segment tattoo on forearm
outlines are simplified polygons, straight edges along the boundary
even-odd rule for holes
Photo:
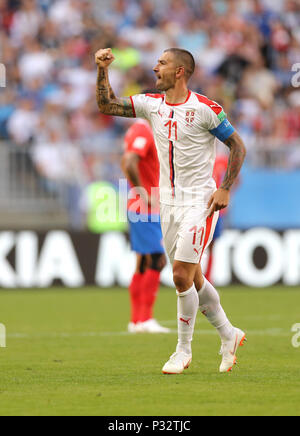
[[[98,106],[101,112],[108,115],[126,117],[134,117],[134,113],[130,98],[116,98],[116,97],[110,85],[108,75],[107,69],[102,68],[98,67],[98,72],[96,93]]]
[[[243,142],[235,137],[230,137],[225,143],[230,149],[230,155],[228,163],[227,171],[223,182],[221,186],[222,189],[229,190],[237,179],[239,174],[245,158],[246,152]]]
[[[110,92],[108,78],[107,71],[104,69],[99,67],[98,69],[97,84],[97,98],[98,106],[100,107],[104,106],[108,104],[110,100]]]
[[[116,100],[116,97],[113,90],[112,89],[110,85],[109,86],[109,91],[110,99],[114,100],[115,98]]]

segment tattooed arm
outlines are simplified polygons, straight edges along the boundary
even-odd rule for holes
[[[227,170],[224,180],[220,188],[229,191],[234,183],[237,179],[246,156],[246,149],[242,139],[235,131],[228,139],[225,143],[228,147],[230,149],[230,153]]]
[[[108,66],[114,61],[114,57],[110,49],[103,49],[105,50],[100,50],[96,53],[95,58],[96,62],[98,66],[97,85],[96,91],[97,101],[99,109],[103,114],[109,115],[125,117],[135,117],[134,110],[130,98],[117,98],[114,93],[112,89],[109,81],[108,70]]]
[[[246,154],[246,149],[242,139],[235,131],[224,143],[230,148],[230,153],[227,170],[224,180],[221,186],[214,194],[209,201],[208,208],[210,208],[210,217],[217,211],[223,209],[227,207],[230,201],[230,190],[234,183],[237,179],[244,161]]]

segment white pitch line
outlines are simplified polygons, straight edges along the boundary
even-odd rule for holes
[[[125,331],[123,332],[96,332],[74,333],[67,333],[63,332],[59,333],[33,333],[29,334],[23,333],[8,333],[6,338],[15,339],[38,339],[42,338],[49,339],[60,339],[78,337],[84,338],[93,337],[98,338],[96,337],[131,336],[139,336],[142,334],[133,334]],[[276,328],[261,330],[251,330],[245,331],[249,337],[251,336],[290,336],[290,332],[285,331],[284,329]],[[196,330],[194,334],[201,335],[217,335],[217,332],[213,330]],[[170,333],[173,334],[177,334],[177,330],[172,329]]]

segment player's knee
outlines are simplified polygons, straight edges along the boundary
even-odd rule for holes
[[[139,267],[139,272],[140,274],[144,274],[147,268],[147,257],[144,255],[143,255],[140,262]]]
[[[188,272],[184,267],[180,266],[177,266],[173,268],[173,280],[177,290],[180,292],[183,292],[191,288],[193,284],[193,280],[190,276]]]
[[[161,272],[164,268],[165,267],[167,262],[166,260],[166,256],[162,253],[154,253],[156,254],[152,254],[151,257],[152,261],[151,268],[152,269],[156,271]]]

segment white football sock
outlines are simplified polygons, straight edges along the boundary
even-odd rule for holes
[[[199,299],[197,291],[194,284],[190,289],[182,293],[177,292],[178,298],[178,343],[176,351],[178,352],[182,351],[188,354],[192,354],[191,344],[193,337],[195,323],[197,314],[199,307]]]
[[[229,321],[221,305],[220,298],[219,294],[209,281],[204,277],[204,284],[202,288],[198,293],[200,310],[207,318],[210,323],[217,329],[222,340],[223,341],[227,341],[231,340],[234,334],[234,328]]]

